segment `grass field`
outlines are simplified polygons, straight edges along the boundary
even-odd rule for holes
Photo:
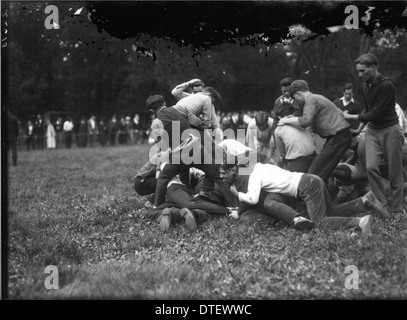
[[[9,167],[9,235],[8,270],[9,299],[320,299],[407,299],[407,218],[397,217],[384,221],[374,215],[373,236],[359,235],[353,238],[350,231],[313,230],[306,234],[283,225],[274,226],[267,224],[246,224],[229,217],[213,219],[198,226],[196,231],[190,232],[182,225],[175,225],[166,235],[161,232],[157,223],[143,218],[139,213],[146,198],[137,196],[133,189],[133,178],[137,170],[147,159],[147,145],[104,148],[19,152],[18,167]],[[49,264],[58,267],[59,290],[47,290],[44,284],[48,275],[44,270]],[[345,284],[350,273],[344,271],[349,264],[358,267],[358,289],[347,289]]]

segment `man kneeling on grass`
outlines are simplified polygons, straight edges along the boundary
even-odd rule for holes
[[[334,208],[324,181],[317,175],[295,172],[291,172],[274,165],[257,163],[254,166],[249,178],[247,193],[239,192],[233,185],[230,191],[240,199],[238,200],[253,205],[258,203],[261,190],[272,193],[277,193],[293,197],[299,197],[305,202],[310,219],[314,222],[316,227],[334,229],[356,229],[361,231],[366,234],[371,234],[372,215],[366,215],[360,218],[355,217],[357,213],[366,211],[371,208],[381,212],[385,209],[371,191],[364,196],[340,205]],[[298,215],[297,212],[281,202],[281,206],[287,214]],[[237,165],[229,165],[229,170],[238,170]]]

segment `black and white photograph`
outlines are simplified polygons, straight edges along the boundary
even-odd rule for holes
[[[269,308],[258,302],[284,300],[407,300],[407,1],[180,1],[1,1],[1,195],[1,300],[143,300],[136,311],[148,318],[170,316],[187,318],[229,315],[256,317]]]

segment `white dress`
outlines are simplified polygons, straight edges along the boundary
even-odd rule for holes
[[[56,147],[56,134],[54,128],[52,124],[49,124],[47,127],[46,136],[47,148],[50,149],[55,149]]]

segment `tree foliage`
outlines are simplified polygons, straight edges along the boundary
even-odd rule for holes
[[[44,25],[46,2],[8,2],[2,5],[2,12],[7,15],[6,37],[3,41],[3,54],[7,61],[6,76],[6,105],[21,119],[51,110],[67,111],[77,116],[94,114],[108,118],[112,113],[127,115],[145,111],[145,101],[149,94],[163,94],[169,106],[176,102],[169,92],[178,84],[196,77],[203,79],[206,85],[214,86],[224,98],[224,103],[217,107],[224,111],[241,110],[269,110],[280,93],[278,83],[284,77],[302,78],[310,82],[311,90],[326,95],[332,99],[341,94],[341,89],[344,82],[358,83],[353,61],[360,53],[372,52],[378,55],[381,61],[380,70],[394,80],[398,94],[398,100],[402,107],[407,108],[407,96],[402,87],[406,82],[407,48],[406,34],[402,29],[386,32],[375,31],[370,37],[357,30],[342,30],[321,35],[313,29],[308,36],[295,36],[286,25],[280,25],[278,21],[263,30],[256,28],[256,19],[250,19],[250,26],[245,30],[232,30],[229,24],[225,24],[224,35],[230,34],[226,41],[215,41],[209,46],[196,46],[178,37],[174,37],[173,30],[167,30],[156,20],[157,33],[145,27],[140,27],[140,32],[134,34],[136,24],[129,28],[128,36],[116,37],[105,20],[96,22],[103,17],[95,13],[96,4],[86,5],[79,2],[58,2],[60,28],[47,30]],[[275,35],[286,36],[274,43],[269,36],[275,29]],[[238,7],[236,12],[227,14],[243,17],[242,8]],[[202,25],[210,42],[211,32],[208,25]],[[198,34],[199,21],[195,21],[190,27]],[[124,15],[121,26],[126,26],[129,15]],[[123,11],[113,10],[112,15],[120,15]],[[261,15],[258,21],[262,21],[266,18]],[[253,29],[257,32],[248,35]]]

